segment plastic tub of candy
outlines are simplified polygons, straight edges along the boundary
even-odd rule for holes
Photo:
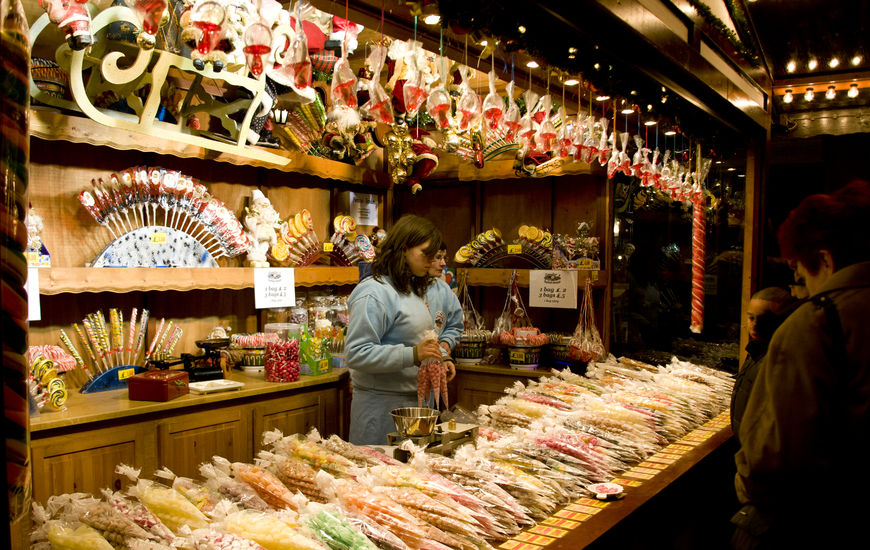
[[[457,364],[476,365],[482,362],[485,354],[486,344],[484,337],[472,336],[461,336],[459,342],[453,350],[453,355]]]
[[[532,346],[514,345],[508,347],[508,352],[509,364],[512,368],[522,370],[535,370],[539,366],[542,346]]]

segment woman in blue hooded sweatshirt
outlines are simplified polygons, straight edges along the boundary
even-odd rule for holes
[[[355,444],[386,444],[388,433],[396,430],[390,411],[395,408],[417,406],[417,366],[426,358],[442,358],[441,349],[436,339],[423,339],[426,331],[433,329],[433,318],[430,309],[445,310],[446,304],[431,304],[425,299],[430,280],[428,271],[443,241],[440,233],[431,222],[418,216],[405,215],[395,224],[380,247],[371,269],[372,276],[359,283],[349,298],[349,322],[345,351],[353,388],[350,427],[350,441]]]

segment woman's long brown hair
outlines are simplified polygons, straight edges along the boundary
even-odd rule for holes
[[[388,233],[386,238],[379,247],[372,268],[372,276],[380,282],[384,282],[382,278],[387,275],[396,290],[403,295],[413,293],[421,297],[424,296],[430,281],[428,274],[422,277],[415,277],[405,261],[405,251],[430,241],[423,253],[433,256],[439,250],[442,244],[442,237],[439,230],[427,219],[414,215],[405,215],[397,221]]]

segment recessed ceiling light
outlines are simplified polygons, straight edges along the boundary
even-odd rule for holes
[[[625,114],[626,115],[631,114],[635,111],[631,108],[625,108],[621,110],[621,114]]]
[[[571,86],[573,86],[579,84],[579,80],[575,79],[569,79],[565,81],[564,80],[564,85]]]
[[[664,134],[666,136],[672,136],[676,135],[676,131],[672,130],[667,130],[669,131],[665,131]],[[720,160],[719,162],[721,162]]]
[[[831,69],[835,68],[840,65],[839,64],[840,62],[838,58],[834,57],[835,58],[830,59],[828,64]]]
[[[816,69],[818,65],[818,61],[814,58],[813,58],[809,60],[808,65],[808,69],[811,71]]]
[[[521,25],[518,28],[518,32],[522,34],[524,34],[526,31],[526,27],[525,27]]]
[[[727,171],[736,171],[736,168],[733,167],[729,167],[728,169],[727,167]]]
[[[600,95],[596,96],[596,101],[600,101],[598,102],[609,100],[611,96],[602,94],[603,95]]]
[[[600,65],[599,63],[595,63],[593,67],[594,67],[595,70],[599,70],[600,69]]]
[[[787,63],[786,68],[787,72],[792,73],[796,71],[797,65],[796,61],[792,60],[791,60]]]
[[[533,61],[530,61],[525,65],[529,68],[537,68],[540,66],[536,61],[532,60]]]
[[[423,19],[424,24],[431,25],[435,25],[439,24],[441,19],[440,15],[436,14],[428,14]]]
[[[577,53],[577,51],[578,51],[576,47],[569,47],[568,49],[568,53]]]
[[[851,65],[856,66],[860,65],[863,60],[862,56],[860,55],[855,55],[851,60]]]
[[[649,120],[643,123],[646,126],[653,126],[657,124],[658,123],[654,120]]]

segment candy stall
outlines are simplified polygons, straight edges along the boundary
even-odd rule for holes
[[[621,212],[641,191],[692,218],[687,331],[704,331],[706,238],[722,200],[707,188],[717,143],[743,131],[697,110],[675,87],[668,103],[661,99],[661,83],[613,49],[612,56],[540,67],[542,52],[517,30],[501,37],[454,2],[298,2],[89,0],[24,5],[30,40],[30,159],[26,258],[31,306],[21,369],[27,380],[30,483],[15,532],[38,548],[522,549],[578,548],[594,542],[719,448],[730,436],[727,409],[732,377],[713,367],[673,357],[656,363],[610,353],[622,326],[612,304],[620,297],[624,249],[616,228]],[[349,296],[395,220],[407,212],[424,216],[440,227],[449,251],[444,280],[456,290],[465,328],[453,353],[457,372],[449,384],[443,369],[420,369],[421,410],[395,411],[396,431],[382,449],[347,442],[352,393],[344,351]],[[755,125],[760,114],[750,108],[739,124]],[[571,62],[592,37],[568,47]],[[680,145],[665,136],[682,124]]]

